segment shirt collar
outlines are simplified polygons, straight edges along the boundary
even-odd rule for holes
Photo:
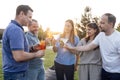
[[[16,21],[15,20],[11,20],[11,24],[12,23],[16,25],[22,29],[24,31],[23,27]]]
[[[28,30],[28,34],[30,34],[32,36],[37,36],[35,35],[29,31]]]

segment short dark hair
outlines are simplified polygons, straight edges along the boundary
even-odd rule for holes
[[[16,10],[16,15],[19,15],[22,10],[26,16],[27,14],[27,13],[29,10],[33,12],[33,10],[31,9],[32,8],[27,5],[19,5]]]
[[[108,23],[113,23],[113,27],[114,26],[116,22],[116,18],[113,14],[109,13],[105,13],[104,15],[108,17]]]
[[[31,26],[32,25],[32,21],[37,22],[39,22],[37,20],[33,19],[31,19],[33,20],[29,22],[28,26]]]

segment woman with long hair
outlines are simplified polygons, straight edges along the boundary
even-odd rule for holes
[[[55,64],[55,68],[56,76],[57,80],[64,80],[64,78],[67,80],[74,80],[74,69],[76,68],[74,68],[76,61],[75,52],[69,50],[64,48],[64,46],[63,48],[64,44],[67,44],[73,46],[77,46],[77,45],[79,41],[79,37],[75,35],[74,26],[74,24],[72,20],[69,19],[65,21],[64,31],[63,32],[57,40],[54,46],[53,47],[53,51],[57,53],[56,57],[55,58],[55,62],[54,60]]]
[[[79,80],[100,80],[101,68],[101,57],[99,49],[99,47],[98,47],[94,49],[93,50],[80,52],[80,55],[76,57],[79,58],[80,58],[79,65],[79,71],[78,69],[79,75]],[[88,25],[87,23],[86,30],[86,37],[81,40],[77,46],[87,45],[88,44],[93,40],[94,40],[94,38],[98,35],[99,31],[99,28],[96,23],[89,23]]]

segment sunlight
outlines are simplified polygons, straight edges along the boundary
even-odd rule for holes
[[[120,8],[119,3],[117,1],[111,0],[105,0],[104,2],[100,0],[93,0],[95,1],[87,0],[63,0],[65,1],[59,0],[60,1],[52,0],[42,0],[38,1],[30,0],[31,1],[25,0],[16,0],[8,1],[10,0],[5,0],[0,3],[0,9],[3,10],[0,15],[1,19],[0,28],[6,28],[6,27],[12,18],[13,20],[15,15],[15,10],[18,5],[23,4],[27,4],[31,6],[34,11],[33,14],[33,18],[37,20],[44,30],[49,27],[51,31],[56,31],[61,32],[63,31],[64,23],[67,19],[71,19],[74,20],[76,18],[81,18],[81,14],[83,14],[84,8],[87,6],[91,7],[92,10],[91,11],[93,16],[100,16],[105,13],[108,12],[112,13],[113,14],[117,17],[117,25],[119,21],[120,23],[120,16],[118,12]],[[27,30],[27,28],[24,29]],[[108,3],[109,1],[109,5]],[[3,9],[4,7],[4,11]],[[4,5],[5,4],[7,5]]]

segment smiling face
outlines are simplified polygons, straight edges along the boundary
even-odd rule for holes
[[[39,27],[37,21],[33,21],[33,19],[31,23],[28,27],[29,31],[33,33],[34,34],[38,34]]]
[[[87,30],[86,28],[87,31],[86,30],[87,34],[89,37],[95,36],[95,34],[97,30],[93,28],[87,27]]]
[[[64,29],[65,33],[70,33],[72,31],[73,27],[71,23],[69,22],[65,22],[65,24]]]

